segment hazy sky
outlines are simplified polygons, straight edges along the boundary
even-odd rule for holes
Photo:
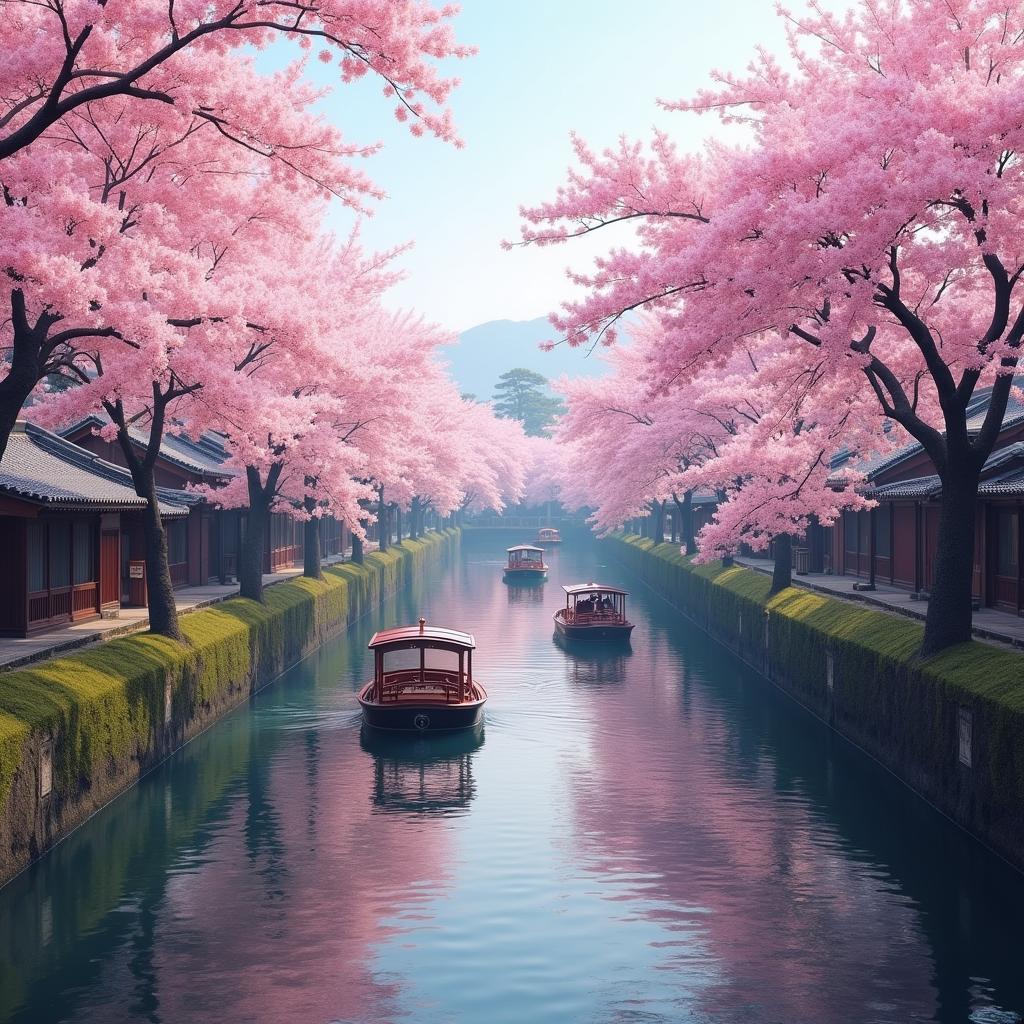
[[[687,149],[718,127],[713,119],[660,112],[655,99],[688,96],[707,82],[712,68],[742,70],[760,42],[778,52],[784,47],[784,31],[770,0],[734,0],[727,4],[671,0],[464,0],[456,23],[459,40],[479,46],[479,55],[456,66],[462,82],[451,104],[467,148],[459,150],[429,138],[414,139],[392,116],[393,101],[384,100],[377,81],[337,88],[322,108],[353,142],[384,141],[384,149],[364,167],[389,194],[363,228],[366,245],[380,249],[414,239],[416,247],[402,259],[409,278],[393,292],[396,304],[414,307],[446,327],[457,331],[494,318],[528,319],[549,313],[570,293],[564,267],[585,264],[588,251],[580,242],[543,251],[531,248],[501,251],[501,239],[518,237],[518,206],[550,198],[572,160],[567,136],[573,129],[597,147],[613,143],[620,134],[645,137],[654,124],[667,129]],[[310,72],[326,82],[332,70],[318,63]],[[340,210],[332,225],[340,229],[350,222]]]

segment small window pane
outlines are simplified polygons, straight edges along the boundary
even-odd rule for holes
[[[28,588],[29,592],[38,592],[46,590],[47,586],[46,577],[46,527],[42,524],[35,522],[30,522],[27,528],[27,560]]]
[[[95,553],[94,548],[94,529],[91,523],[79,521],[74,524],[74,584],[82,584],[94,581],[96,577],[94,570]]]
[[[1012,577],[1016,577],[1018,573],[1019,559],[1019,552],[1018,545],[1019,537],[1017,512],[1009,511],[1000,511],[998,518],[997,551],[997,575]]]
[[[857,549],[857,539],[858,535],[857,526],[857,513],[852,511],[844,511],[843,515],[844,537],[844,548],[847,553],[856,553]]]
[[[885,505],[880,505],[875,511],[876,547],[876,553],[881,556],[888,557],[891,553],[890,508]]]
[[[187,562],[187,524],[182,521],[175,521],[167,524],[165,528],[167,537],[168,551],[168,564],[181,564]]]
[[[386,651],[383,656],[384,672],[389,673],[404,670],[419,669],[421,653],[419,648],[404,648]]]
[[[66,522],[54,522],[49,524],[49,583],[50,589],[54,589],[69,586],[71,578],[71,525]]]

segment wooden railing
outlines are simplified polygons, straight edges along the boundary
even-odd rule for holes
[[[450,704],[460,703],[463,698],[458,674],[428,669],[421,675],[419,668],[385,673],[380,690],[380,703],[396,703],[406,700],[412,701]]]
[[[87,614],[93,614],[98,611],[99,603],[99,581],[92,581],[81,584],[75,585],[72,592],[72,617],[80,617]]]
[[[611,610],[603,610],[591,612],[582,612],[566,609],[561,612],[566,623],[577,625],[602,624],[621,624],[625,622],[624,616]]]
[[[279,569],[293,566],[302,553],[302,546],[294,545],[290,545],[271,549],[270,556],[271,571],[273,572]]]
[[[70,586],[57,589],[32,593],[28,594],[28,603],[29,607],[28,618],[29,624],[49,621],[61,618],[70,620],[72,612],[72,590]]]
[[[171,580],[173,588],[187,585],[188,581],[188,562],[174,563],[169,566]]]

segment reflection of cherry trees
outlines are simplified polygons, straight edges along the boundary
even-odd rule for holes
[[[766,695],[761,681],[741,672],[735,686],[706,683],[707,678],[723,678],[720,653],[688,646],[682,678],[675,644],[654,632],[644,638],[640,662],[634,655],[625,687],[602,689],[587,713],[588,758],[572,774],[572,803],[583,856],[591,873],[636,878],[635,899],[658,900],[665,927],[680,931],[681,943],[667,951],[670,966],[693,979],[712,971],[717,981],[702,993],[701,1004],[711,1020],[820,1021],[903,1020],[964,998],[969,979],[962,963],[943,963],[938,987],[933,960],[946,936],[958,934],[957,922],[946,919],[957,902],[945,883],[956,873],[935,862],[935,848],[908,838],[905,820],[879,812],[868,769],[845,747],[835,752],[826,732],[814,739],[814,728]],[[990,942],[975,967],[1009,966],[1008,958]],[[706,957],[687,936],[696,923]],[[938,828],[929,817],[926,835]]]
[[[386,920],[395,909],[422,900],[422,892],[443,890],[447,883],[442,830],[423,831],[379,813],[375,802],[376,764],[346,730],[318,730],[316,751],[303,736],[283,744],[272,757],[255,756],[245,792],[222,825],[220,837],[210,858],[172,890],[163,916],[169,925],[155,956],[167,1020],[188,1019],[195,991],[215,992],[232,1019],[326,1020],[338,1018],[388,1019],[396,992],[376,978],[371,948],[388,934]]]

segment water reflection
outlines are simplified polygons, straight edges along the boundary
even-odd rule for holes
[[[568,678],[575,685],[597,687],[621,684],[626,678],[628,662],[633,653],[632,645],[628,640],[619,642],[599,643],[569,639],[556,631],[552,635],[552,643],[564,654]]]
[[[361,729],[360,746],[373,757],[373,777],[372,802],[379,811],[411,814],[464,812],[475,795],[475,784],[472,767],[474,754],[484,743],[484,731],[482,721],[475,728],[423,736],[398,735],[365,727]]]
[[[568,643],[551,632],[558,587],[502,587],[499,564],[510,539],[498,532],[464,539],[464,556],[454,567],[373,614],[193,743],[0,893],[0,1021],[177,1021],[210,1017],[223,1021],[470,1022],[713,1022],[719,1024],[1012,1021],[1024,1005],[1023,880],[898,785],[889,776],[684,622],[642,587],[633,586],[633,646]],[[420,614],[476,634],[474,665],[491,693],[484,731],[425,737],[362,734],[354,693],[369,674],[365,644],[377,627],[416,620]],[[591,544],[568,540],[557,553],[560,578],[631,582]]]
[[[518,580],[514,582],[505,581],[509,607],[520,605],[538,605],[544,603],[545,584],[547,580],[541,579],[534,580]]]

